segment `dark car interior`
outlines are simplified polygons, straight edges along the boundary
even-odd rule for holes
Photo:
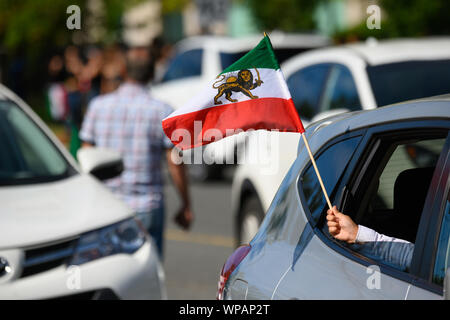
[[[396,178],[394,186],[394,208],[380,211],[372,211],[371,214],[365,216],[363,224],[381,233],[397,238],[406,240],[410,242],[415,242],[416,233],[418,229],[420,219],[428,190],[435,167],[428,167],[426,168],[417,168],[404,170]]]
[[[372,163],[365,175],[367,182],[358,188],[358,193],[353,204],[355,221],[382,234],[414,243],[424,205],[438,158],[445,141],[438,136],[427,136],[426,138],[400,142],[380,144],[377,153],[382,156],[372,158]],[[417,161],[418,153],[411,152],[411,148],[423,150],[427,148],[428,155],[424,156],[421,151],[421,160]]]

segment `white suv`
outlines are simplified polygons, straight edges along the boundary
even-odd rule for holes
[[[450,92],[450,38],[432,38],[430,39],[411,39],[384,41],[371,40],[366,42],[314,50],[298,55],[288,60],[281,66],[294,102],[304,125],[347,111],[366,110],[407,100],[442,94]],[[255,134],[248,135],[245,147],[246,158],[239,164],[234,176],[232,191],[232,210],[235,221],[237,242],[248,243],[256,232],[282,180],[295,158],[300,135],[293,133],[268,133],[260,131]],[[258,162],[244,162],[249,158],[256,158],[264,153],[268,158]],[[272,151],[264,150],[271,147]]]
[[[175,53],[162,79],[152,87],[151,92],[154,97],[169,104],[176,109],[181,107],[185,104],[194,96],[200,92],[219,74],[226,68],[256,46],[261,39],[263,35],[238,38],[203,36],[189,38],[181,41],[176,46]],[[191,166],[190,171],[195,179],[202,180],[219,176],[221,171],[221,165],[226,162],[227,155],[234,154],[237,147],[243,140],[243,135],[229,137],[213,144],[208,145],[201,150],[206,161],[200,165]],[[275,52],[280,63],[297,54],[315,48],[322,47],[329,44],[329,39],[325,37],[316,35],[288,34],[274,32],[270,36]],[[187,159],[193,156],[188,150],[182,155]],[[205,163],[216,163],[211,165]]]
[[[131,211],[95,178],[111,178],[122,171],[120,155],[92,148],[79,152],[80,166],[93,175],[84,173],[59,141],[25,103],[0,84],[0,299],[52,299],[56,298],[83,299],[156,299],[167,298],[164,282],[164,274],[155,246],[146,232],[134,218]]]

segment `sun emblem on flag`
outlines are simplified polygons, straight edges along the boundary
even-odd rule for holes
[[[256,99],[259,97],[252,94],[250,90],[252,90],[261,85],[263,82],[260,77],[259,71],[255,68],[258,79],[253,83],[253,75],[251,71],[247,69],[240,70],[236,76],[231,76],[219,75],[220,79],[213,83],[212,87],[215,89],[218,89],[218,93],[214,98],[214,105],[222,104],[222,102],[217,100],[225,94],[225,98],[231,102],[237,102],[238,100],[232,98],[231,95],[235,92],[241,92],[247,96],[252,99]],[[218,85],[216,84],[221,83]]]

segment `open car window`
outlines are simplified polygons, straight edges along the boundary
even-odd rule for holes
[[[343,212],[351,216],[356,223],[376,231],[382,240],[374,242],[348,246],[353,250],[375,261],[402,271],[409,271],[414,249],[414,245],[424,205],[437,162],[444,146],[448,130],[428,130],[422,129],[416,132],[399,132],[385,133],[381,136],[374,138],[374,143],[368,145],[366,152],[362,157],[366,159],[362,170],[354,174],[359,174],[359,182],[352,188],[352,195],[344,205]]]
[[[385,155],[378,164],[374,162],[371,172],[368,172],[369,186],[365,191],[355,218],[357,222],[385,234],[406,240],[410,242],[414,242],[422,210],[434,170],[445,140],[442,136],[428,137],[422,139],[418,137],[408,141],[392,141],[392,144],[387,143],[380,148],[379,152]],[[407,220],[402,224],[403,219]]]

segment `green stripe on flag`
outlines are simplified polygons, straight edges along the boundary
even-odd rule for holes
[[[259,68],[263,68],[274,69],[276,70],[280,68],[272,47],[269,37],[265,36],[255,48],[250,51],[237,61],[225,69],[221,74],[230,72],[237,71],[244,69]]]

